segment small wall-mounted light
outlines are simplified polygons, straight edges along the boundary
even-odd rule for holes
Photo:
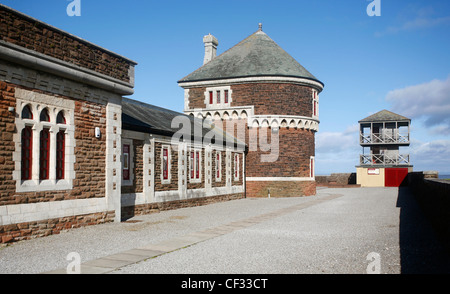
[[[101,136],[101,132],[99,127],[96,127],[95,130],[95,136],[96,138],[100,138]]]
[[[15,108],[13,107],[8,107],[8,111],[10,112],[14,112],[15,110]]]

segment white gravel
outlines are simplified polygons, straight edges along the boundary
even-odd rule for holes
[[[401,207],[397,206],[398,190],[394,188],[368,188],[328,189],[318,189],[318,196],[297,198],[245,199],[169,211],[132,218],[136,223],[113,223],[70,230],[57,235],[16,243],[0,249],[0,273],[39,273],[67,267],[67,255],[72,252],[80,254],[82,262],[146,245],[153,244],[175,237],[240,220],[324,197],[330,194],[341,194],[345,196],[289,213],[227,234],[114,271],[114,273],[164,273],[190,274],[237,273],[241,274],[254,273],[260,274],[269,273],[365,273],[369,262],[366,258],[369,253],[377,252],[381,259],[381,273],[400,273],[406,271],[402,268],[400,231]],[[429,242],[423,243],[426,248],[414,248],[414,252],[429,252],[427,257],[441,254],[431,235]],[[423,230],[430,230],[425,224]]]

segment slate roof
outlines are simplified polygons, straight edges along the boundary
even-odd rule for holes
[[[410,121],[410,119],[401,115],[392,112],[387,110],[383,110],[374,114],[359,121],[360,122],[371,122],[390,121]]]
[[[264,76],[279,76],[304,78],[313,80],[323,84],[314,76],[278,45],[266,34],[261,29],[254,33],[230,49],[218,56],[187,76],[177,82],[181,84],[187,82],[213,80],[231,78],[253,77]]]
[[[221,134],[224,142],[211,142],[214,143],[221,143],[231,142],[236,146],[245,147],[245,144],[234,137],[225,132],[219,128],[205,126],[203,120],[167,109],[145,103],[127,98],[123,98],[122,103],[122,129],[166,136],[171,136],[177,133],[187,136],[189,135],[198,142],[202,142],[206,134],[210,138],[215,133],[219,139]],[[185,132],[182,125],[172,128],[172,121],[177,115],[188,119],[191,123],[190,134]],[[194,128],[196,127],[203,130],[201,138],[195,136]]]

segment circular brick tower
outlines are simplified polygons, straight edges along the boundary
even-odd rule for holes
[[[257,31],[230,49],[216,57],[217,39],[211,35],[204,36],[205,54],[203,66],[179,81],[179,85],[185,89],[185,113],[210,120],[238,138],[246,142],[248,150],[245,162],[246,188],[247,197],[281,197],[314,195],[316,191],[314,160],[315,156],[315,134],[318,130],[319,120],[319,94],[323,89],[324,85],[264,33],[260,25]]]

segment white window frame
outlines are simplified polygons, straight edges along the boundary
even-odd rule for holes
[[[171,182],[171,162],[172,158],[171,151],[171,146],[169,145],[162,145],[161,148],[161,153],[160,157],[161,163],[161,174],[160,176],[161,180],[161,184],[170,184]],[[168,168],[167,173],[168,174],[167,179],[164,179],[164,149],[168,149],[167,170]]]
[[[218,150],[215,153],[214,162],[215,160],[215,169],[214,171],[215,175],[214,175],[216,182],[221,182],[222,178],[222,152]],[[217,155],[219,155],[219,159],[217,159]]]
[[[240,173],[240,158],[239,153],[234,153],[234,159],[233,157],[234,163],[234,171],[233,175],[234,181],[239,181]]]
[[[189,182],[192,183],[201,183],[202,175],[202,150],[197,148],[191,148],[188,155],[189,157]],[[192,160],[192,155],[191,157],[192,151],[194,153],[194,157]],[[197,151],[198,153],[198,166],[197,163]],[[194,173],[194,177],[192,177],[192,170]],[[198,171],[198,178],[196,177],[197,173]]]
[[[319,95],[318,91],[313,89],[312,92],[312,118],[318,118],[319,116]]]
[[[122,161],[121,165],[122,169],[122,186],[131,186],[133,185],[134,177],[134,150],[133,141],[132,139],[128,139],[122,138],[122,158],[121,156]],[[124,181],[123,176],[123,172],[125,159],[123,151],[124,150],[123,146],[125,145],[129,145],[130,146],[129,155],[128,153],[129,158],[129,162],[130,162],[128,167],[129,171],[129,179]]]
[[[219,87],[207,87],[204,93],[205,97],[205,102],[204,100],[207,109],[220,109],[224,108],[229,107],[231,106],[232,98],[232,93],[231,86],[223,86]],[[225,90],[229,91],[228,92],[228,101],[229,102],[225,103]],[[210,104],[210,92],[212,92],[213,96],[213,102],[214,103]],[[217,103],[217,92],[221,93],[220,94],[220,103]]]
[[[74,146],[75,146],[74,125],[74,113],[75,105],[72,100],[22,89],[15,88],[16,110],[17,115],[15,120],[16,132],[13,137],[15,144],[15,151],[13,155],[13,160],[15,163],[15,168],[13,174],[13,178],[16,182],[16,192],[32,192],[60,190],[69,190],[73,189],[73,181],[75,177],[74,165],[75,161]],[[22,134],[22,130],[27,126],[32,127],[33,144],[32,149],[32,174],[30,180],[22,180],[21,175],[21,168],[22,150],[21,146]],[[40,180],[39,169],[39,155],[40,133],[43,128],[49,128],[50,136],[49,175],[48,179]],[[57,179],[56,172],[56,140],[58,132],[63,130],[65,133],[64,168],[64,179]],[[29,106],[33,115],[33,119],[22,119],[22,111],[27,104]],[[50,122],[40,121],[40,112],[47,107],[50,118]],[[56,120],[59,111],[63,111],[66,120],[65,124],[57,124]]]
[[[315,177],[315,156],[311,156],[310,159],[309,167],[310,165],[309,174],[310,178],[314,179]]]

